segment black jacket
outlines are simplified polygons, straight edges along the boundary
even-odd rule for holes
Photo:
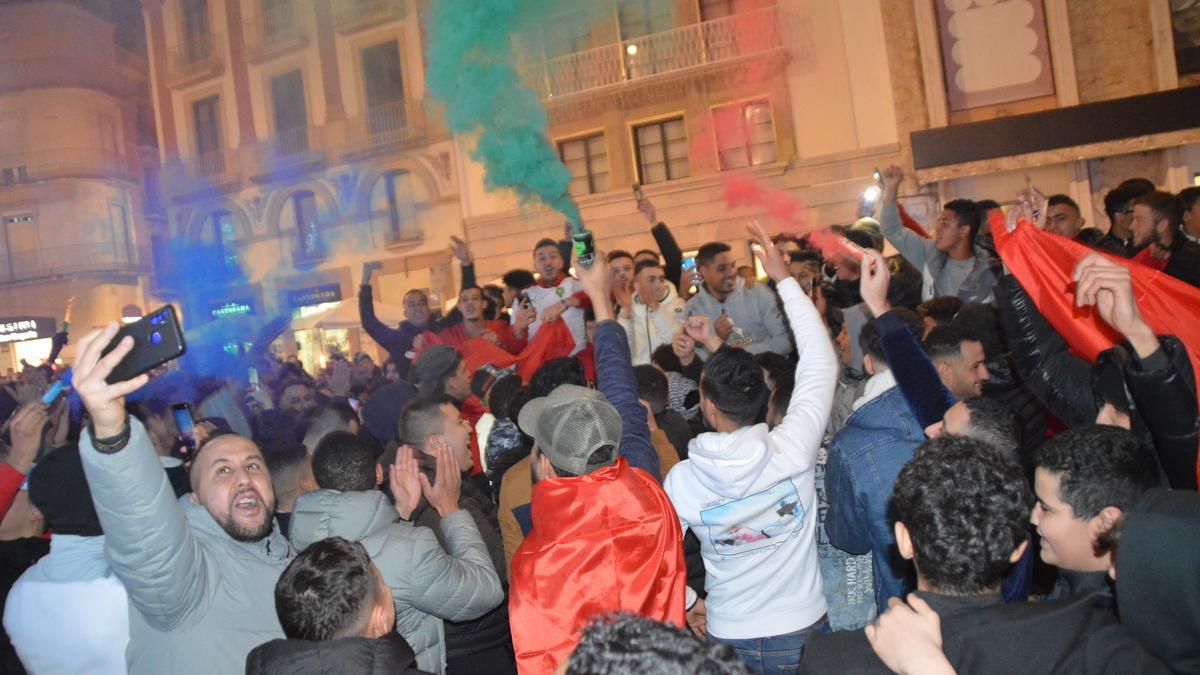
[[[1092,365],[1071,353],[1066,342],[1043,317],[1032,300],[1012,275],[1004,275],[999,278],[994,288],[996,302],[1018,379],[1045,405],[1049,411],[1071,429],[1094,424],[1099,410],[1092,384]]]
[[[1198,412],[1195,376],[1185,346],[1174,336],[1159,336],[1160,348],[1146,359],[1132,358],[1125,370],[1125,379],[1138,411],[1150,434],[1161,466],[1171,487],[1177,489],[1197,489],[1197,454],[1200,447],[1200,418]]]
[[[1117,256],[1130,259],[1140,250],[1132,244],[1132,240],[1127,241],[1114,236],[1110,233],[1106,233],[1090,245],[1099,250],[1110,253]]]
[[[1154,489],[1142,495],[1126,512],[1116,557],[1116,594],[1121,623],[1146,650],[1178,673],[1200,673],[1200,544],[1200,494],[1193,491]]]
[[[944,653],[957,673],[1004,673],[1009,675],[1055,673],[1165,673],[1170,672],[1136,642],[1117,622],[1103,597],[1086,596],[1065,601],[1003,604],[999,595],[960,597],[922,592],[918,594],[940,615]],[[874,653],[862,630],[813,636],[805,648],[800,673],[891,673]]]
[[[988,360],[986,365],[991,378],[983,383],[983,395],[1007,406],[1014,412],[1021,427],[1020,456],[1023,464],[1028,468],[1033,453],[1044,439],[1047,425],[1046,409],[1041,402],[1019,379],[1008,355],[1004,354]]]
[[[259,646],[248,654],[245,675],[419,675],[424,672],[416,669],[414,651],[397,632],[377,639],[350,638],[316,642],[297,640],[277,639]]]
[[[1176,233],[1174,242],[1170,248],[1170,257],[1164,270],[1169,275],[1196,287],[1200,287],[1200,245],[1190,241],[1180,233]]]

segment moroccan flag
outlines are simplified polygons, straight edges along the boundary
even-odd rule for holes
[[[1007,232],[1003,215],[997,214],[992,220],[992,230],[998,253],[1047,320],[1079,356],[1093,362],[1099,353],[1124,340],[1100,316],[1094,307],[1075,307],[1073,271],[1078,262],[1096,250],[1040,229],[1025,221],[1021,221],[1014,232]],[[1173,334],[1185,345],[1200,391],[1200,290],[1161,271],[1100,252],[1111,260],[1130,269],[1134,296],[1139,310],[1147,324],[1158,334]],[[1196,473],[1200,480],[1200,461]]]
[[[518,668],[521,675],[550,675],[573,651],[587,622],[600,615],[618,610],[684,627],[686,575],[680,521],[667,495],[653,477],[619,458],[615,464],[580,477],[548,479],[535,484],[532,493],[532,529],[512,558],[509,613]]]

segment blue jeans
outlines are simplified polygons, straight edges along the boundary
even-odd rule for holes
[[[739,657],[749,669],[751,673],[765,675],[787,675],[798,672],[801,659],[809,634],[826,634],[831,632],[826,618],[822,617],[816,624],[802,630],[782,635],[762,638],[740,639],[722,639],[709,634],[708,641],[732,646]]]

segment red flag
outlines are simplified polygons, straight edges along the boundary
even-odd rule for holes
[[[670,500],[654,478],[620,459],[613,465],[577,478],[549,479],[535,484],[532,494],[533,527],[512,559],[509,613],[516,656],[521,675],[549,675],[574,649],[583,627],[598,615],[621,610],[684,627],[686,570],[683,557],[681,526]]]
[[[1022,220],[1012,234],[1006,230],[1003,214],[996,214],[992,220],[992,229],[998,253],[1047,320],[1067,342],[1075,353],[1094,363],[1099,353],[1124,339],[1099,316],[1094,307],[1075,307],[1073,271],[1078,262],[1096,250],[1040,229]],[[1128,260],[1101,253],[1130,270],[1135,300],[1144,320],[1156,333],[1175,335],[1186,347],[1198,385],[1198,400],[1200,400],[1200,290],[1161,271]],[[1200,461],[1196,473],[1200,480]]]

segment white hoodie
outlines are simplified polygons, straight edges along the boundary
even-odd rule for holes
[[[837,358],[819,313],[794,279],[786,279],[777,286],[800,352],[793,393],[783,421],[771,432],[764,423],[743,428],[731,433],[703,433],[689,443],[689,459],[679,463],[669,473],[663,485],[686,528],[692,529],[700,540],[707,573],[707,626],[712,635],[726,639],[747,639],[777,636],[808,628],[827,613],[816,553],[817,503],[814,480],[816,458],[832,404],[837,374]]]
[[[686,319],[685,314],[686,303],[679,297],[672,284],[667,284],[667,295],[653,311],[641,299],[640,294],[635,293],[632,298],[631,317],[620,316],[618,320],[628,336],[631,348],[632,361],[635,366],[650,364],[652,355],[655,349],[664,344],[671,344],[674,336]]]

